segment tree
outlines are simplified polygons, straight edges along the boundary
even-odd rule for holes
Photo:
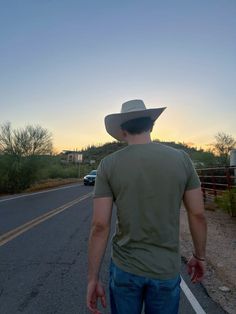
[[[219,160],[222,165],[228,165],[229,161],[228,155],[229,157],[229,153],[236,145],[236,140],[230,135],[223,132],[218,132],[215,136],[216,141],[213,145],[214,150],[217,155],[219,156]]]
[[[210,150],[206,151],[202,150],[197,150],[197,151],[192,153],[191,156],[192,160],[193,160],[197,168],[208,167],[214,167],[217,163],[217,159],[213,152]]]
[[[28,125],[24,128],[12,129],[10,122],[6,122],[0,126],[0,151],[5,154],[14,155],[22,157],[41,155],[50,154],[52,153],[52,136],[50,132],[46,129],[38,125],[34,126]]]
[[[52,135],[48,130],[38,125],[35,126],[29,125],[24,128],[12,129],[10,121],[0,125],[0,192],[8,192],[12,193],[19,192],[27,188],[36,181],[41,169],[42,163],[40,155],[47,155],[52,153]]]

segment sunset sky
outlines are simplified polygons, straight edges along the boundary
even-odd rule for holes
[[[219,130],[236,137],[236,0],[209,0],[205,1],[181,0],[141,0],[97,1],[83,0],[12,0],[0,2],[0,124],[10,120],[13,127],[23,127],[28,124],[39,124],[52,132],[56,150],[80,148],[113,140],[105,131],[103,119],[106,114],[119,112],[122,103],[131,99],[143,99],[148,108],[167,106],[167,110],[158,119],[153,132],[153,138],[189,143],[204,147],[214,141],[214,136]]]

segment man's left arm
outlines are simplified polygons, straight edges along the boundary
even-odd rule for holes
[[[113,198],[111,197],[99,197],[94,199],[93,206],[93,215],[90,234],[89,240],[88,257],[88,277],[87,300],[87,305],[90,310],[94,313],[100,313],[97,309],[97,301],[99,297],[104,308],[106,305],[106,300],[105,291],[99,280],[99,273],[101,264],[106,248],[110,231],[111,218],[112,214]]]

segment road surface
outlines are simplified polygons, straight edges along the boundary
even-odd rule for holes
[[[32,314],[81,314],[88,313],[85,302],[86,289],[87,247],[92,211],[92,200],[91,196],[92,188],[77,184],[51,190],[16,196],[0,198],[0,314],[7,314],[25,313]],[[189,314],[194,313],[210,313],[215,314],[226,313],[209,298],[201,285],[192,285],[189,281],[185,271],[185,265],[183,264],[181,276],[183,276],[180,309],[179,313]],[[105,255],[102,272],[102,278],[106,286],[108,282],[108,268],[110,257],[110,246]],[[109,314],[109,309],[101,311]]]

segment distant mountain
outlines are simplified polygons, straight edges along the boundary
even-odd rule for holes
[[[213,153],[208,151],[207,152],[201,149],[198,149],[194,147],[190,147],[184,143],[177,143],[172,141],[170,142],[164,141],[154,140],[154,142],[158,142],[165,145],[178,149],[184,150],[188,154],[198,168],[199,167],[210,166],[215,164],[215,157]],[[79,152],[83,154],[83,160],[88,163],[92,160],[94,160],[96,165],[106,156],[110,154],[127,146],[127,144],[122,142],[118,142],[114,141],[115,142],[105,143],[104,145],[96,146],[92,145],[87,147]]]

